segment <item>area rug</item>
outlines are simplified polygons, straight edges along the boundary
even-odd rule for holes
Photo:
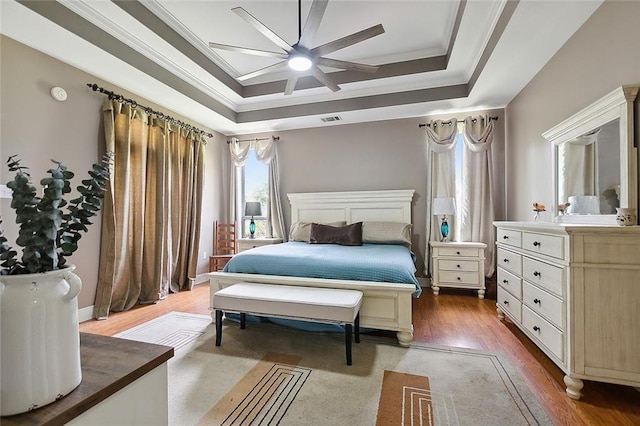
[[[173,312],[120,333],[116,337],[174,346],[176,355],[168,362],[169,384],[169,425],[176,425],[439,425],[522,425],[553,424],[513,367],[498,356],[477,351],[413,343],[410,348],[403,348],[391,339],[362,335],[360,344],[353,344],[353,366],[346,366],[344,336],[339,333],[316,333],[299,331],[272,324],[250,324],[242,331],[237,323],[224,321],[221,347],[215,347],[215,327],[209,316]]]

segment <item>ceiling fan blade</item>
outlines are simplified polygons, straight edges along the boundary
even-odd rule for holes
[[[287,53],[282,53],[260,50],[259,49],[247,48],[216,43],[210,42],[209,45],[212,48],[230,51],[248,54],[259,56],[272,57],[283,59],[287,59],[288,57]]]
[[[253,78],[278,70],[282,68],[287,67],[287,61],[282,61],[277,63],[258,70],[253,72],[236,77],[236,80],[240,81],[244,81]]]
[[[292,48],[289,44],[270,29],[263,24],[253,16],[241,7],[236,7],[231,9],[231,10],[251,24],[261,33],[275,44],[287,52],[291,52]]]
[[[334,92],[341,90],[341,88],[329,78],[330,77],[316,66],[311,67],[311,72],[314,77]]]
[[[324,57],[319,57],[314,60],[316,64],[340,69],[374,73],[378,70],[379,66],[376,66],[364,64],[345,61],[332,59]]]
[[[296,73],[292,73],[287,82],[286,87],[284,93],[284,95],[291,95],[293,92],[295,88],[298,79],[298,75]]]
[[[327,6],[329,0],[314,0],[312,5],[299,41],[298,42],[298,46],[308,50],[310,50],[318,30]]]
[[[319,57],[336,51],[384,33],[385,31],[381,23],[377,25],[355,33],[330,42],[309,51],[312,56]]]

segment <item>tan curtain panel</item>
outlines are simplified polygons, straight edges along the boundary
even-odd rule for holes
[[[114,100],[107,100],[103,105],[103,119],[105,131],[106,149],[116,152],[110,185],[104,199],[99,273],[94,312],[94,318],[103,319],[111,312],[127,310],[139,303],[152,303],[167,297],[169,293],[191,288],[196,274],[199,247],[204,159],[204,144],[201,136]]]

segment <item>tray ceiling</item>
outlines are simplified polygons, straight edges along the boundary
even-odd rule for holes
[[[515,1],[432,1],[330,0],[313,44],[319,45],[378,24],[384,25],[385,33],[326,56],[330,58],[381,66],[375,74],[323,68],[343,89],[334,93],[310,76],[301,75],[293,95],[283,95],[288,73],[272,73],[240,83],[235,77],[274,64],[275,59],[213,49],[207,45],[211,42],[275,51],[277,47],[230,9],[241,6],[291,45],[298,39],[298,1],[169,1],[165,0],[121,1],[61,0],[56,2],[2,0],[0,4],[3,34],[227,135],[362,122],[504,107],[531,79],[597,8],[602,0]],[[311,0],[304,0],[301,12],[303,24],[311,4]],[[320,120],[328,116],[341,118],[340,122]]]

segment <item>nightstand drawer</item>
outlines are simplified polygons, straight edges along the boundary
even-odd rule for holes
[[[461,247],[441,247],[437,250],[439,250],[439,256],[445,257],[481,257],[480,254],[484,252],[484,249],[473,248]]]
[[[497,235],[496,242],[516,247],[521,247],[522,235],[520,231],[508,230],[509,229],[497,228]]]
[[[533,259],[524,256],[522,267],[522,276],[524,279],[529,281],[560,297],[563,297],[563,289],[564,269]]]
[[[242,252],[254,248],[265,246],[265,245],[278,244],[282,242],[282,239],[278,238],[242,238],[237,240],[238,252]]]
[[[546,235],[524,232],[522,236],[522,248],[531,251],[559,259],[565,259],[564,248],[564,238],[560,236]]]
[[[521,302],[511,294],[503,289],[501,286],[498,286],[497,291],[497,305],[499,309],[509,313],[515,320],[516,322],[521,323],[522,319],[522,313]]]
[[[498,285],[500,286],[517,298],[520,299],[522,298],[522,279],[519,277],[499,267],[498,269],[497,280]]]
[[[537,340],[561,360],[563,360],[563,333],[557,328],[534,312],[525,305],[522,306],[522,321],[524,328],[530,332],[535,338]]]
[[[471,272],[441,271],[439,273],[439,281],[442,283],[449,283],[472,284],[478,284],[478,273]]]
[[[522,271],[522,255],[500,248],[498,248],[498,255],[497,259],[498,265],[507,270],[517,275],[521,275]]]
[[[545,318],[562,330],[563,328],[563,301],[556,297],[525,281],[523,285],[523,293],[522,302],[532,310]]]
[[[479,272],[479,261],[449,260],[444,260],[440,259],[438,262],[438,267],[440,271],[458,271]]]

